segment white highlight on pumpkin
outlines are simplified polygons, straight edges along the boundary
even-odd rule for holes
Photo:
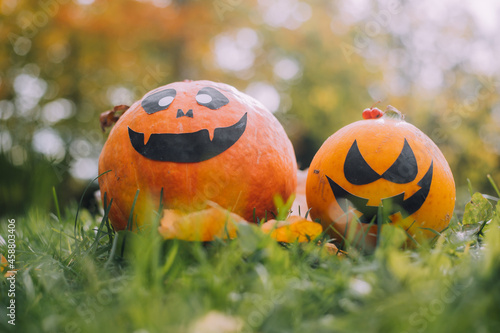
[[[196,96],[196,101],[201,104],[206,104],[211,102],[212,101],[212,97],[210,95],[206,94],[200,94]]]
[[[158,101],[158,105],[163,107],[166,106],[170,105],[174,99],[174,97],[172,96],[167,96],[162,98]]]

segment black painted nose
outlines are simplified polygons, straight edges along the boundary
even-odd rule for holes
[[[192,118],[193,118],[193,113],[192,109],[189,109],[185,114],[182,109],[178,109],[177,113],[176,118],[178,118],[186,116]]]

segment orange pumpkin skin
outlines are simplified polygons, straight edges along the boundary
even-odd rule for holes
[[[386,207],[391,222],[402,227],[417,240],[434,237],[434,232],[422,228],[428,228],[440,231],[447,226],[451,218],[455,202],[455,186],[453,176],[448,164],[438,147],[419,129],[403,120],[400,112],[390,106],[383,117],[376,119],[367,119],[355,122],[342,128],[327,139],[312,160],[308,174],[306,188],[307,204],[311,209],[310,214],[313,219],[320,219],[325,230],[329,227],[330,236],[340,239],[339,235],[346,235],[348,225],[354,221],[357,229],[356,234],[358,242],[370,246],[375,245],[377,230],[377,212],[379,204]],[[386,198],[392,198],[390,204]],[[410,212],[404,212],[403,206]]]
[[[164,208],[172,209],[193,210],[203,207],[205,202],[212,201],[250,221],[256,216],[263,217],[266,213],[275,211],[273,197],[278,194],[287,199],[294,192],[296,185],[296,162],[293,147],[283,128],[276,118],[258,101],[228,85],[209,81],[186,81],[174,83],[155,89],[133,104],[119,119],[111,131],[101,153],[99,161],[99,173],[112,170],[98,178],[102,197],[106,194],[107,204],[113,199],[109,216],[115,230],[126,229],[137,189],[139,193],[133,211],[133,229],[149,222],[158,209],[162,190]],[[151,110],[150,100],[157,94],[164,95],[166,91],[175,91],[175,97],[169,96],[158,100]],[[220,103],[214,106],[207,103],[207,87]],[[217,142],[234,140],[217,151]],[[236,136],[227,132],[227,127],[239,132]],[[175,137],[176,141],[171,146],[169,141]],[[145,112],[146,105],[150,113]]]

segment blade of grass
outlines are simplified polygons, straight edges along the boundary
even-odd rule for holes
[[[473,191],[472,184],[469,178],[467,178],[468,188],[470,196],[472,197],[474,193]]]
[[[140,191],[139,188],[136,192],[134,200],[132,205],[131,210],[127,224],[126,230],[128,231],[132,231],[133,218],[133,214],[137,200]],[[125,248],[126,242],[127,234],[124,234],[123,240],[120,253],[122,258],[124,255]]]
[[[116,251],[117,251],[119,237],[115,236],[113,241],[110,253],[108,259],[105,264],[104,267],[104,268],[108,268],[108,267],[113,260],[113,259],[116,255]]]
[[[127,224],[126,230],[132,231],[133,219],[133,214],[138,197],[140,191],[139,188],[136,192],[134,199],[129,216]]]
[[[101,231],[103,230],[105,223],[105,222],[108,218],[108,216],[113,200],[114,199],[111,199],[110,203],[105,212],[100,224],[98,228],[97,234],[93,243],[90,247],[88,252],[92,252],[97,246],[97,245],[100,240]]]
[[[406,229],[403,229],[405,232],[407,236],[417,247],[420,246],[420,245],[412,235],[410,234],[409,233]]]
[[[438,236],[441,236],[441,233],[431,228],[423,227],[419,227],[419,229],[421,229],[429,231],[433,233]],[[408,227],[407,231],[409,229]]]
[[[494,189],[498,197],[500,198],[500,190],[493,179],[489,173],[487,176],[487,178]]]
[[[59,219],[59,222],[61,222],[61,216],[60,209],[56,192],[55,187],[52,187],[52,191],[55,207],[58,219]]]
[[[312,208],[312,207],[308,209],[306,213],[304,218],[307,219],[308,216]]]
[[[77,229],[78,217],[80,209],[83,203],[84,196],[86,193],[86,192],[90,187],[93,182],[103,175],[111,171],[112,170],[108,170],[100,174],[88,183],[81,196],[80,201],[78,205],[75,217],[74,227],[75,239],[77,238]]]
[[[109,222],[109,218],[106,218],[106,225],[109,241],[112,245],[113,239],[113,235],[114,231],[111,227]],[[107,192],[104,192],[104,206],[105,212],[107,209]],[[110,206],[111,206],[112,200],[112,198],[109,205]]]
[[[173,246],[170,250],[167,258],[164,265],[163,266],[161,271],[161,275],[164,276],[170,269],[174,262],[178,252],[179,244],[176,240]]]
[[[154,223],[153,228],[154,229],[159,226],[161,217],[162,216],[163,206],[163,192],[164,188],[162,186],[160,193],[159,207],[157,213],[157,217],[155,221],[155,225]]]
[[[366,251],[366,237],[367,237],[370,230],[372,226],[376,224],[376,217],[375,215],[367,226],[366,229],[361,236],[362,236],[363,243],[363,247],[362,250],[365,251]],[[377,236],[378,238],[378,235]]]
[[[61,215],[58,200],[56,192],[54,185],[52,188],[52,192],[55,206],[58,219],[61,231],[59,239],[60,240],[59,245],[59,256],[61,259],[62,251],[62,231],[63,229]]]

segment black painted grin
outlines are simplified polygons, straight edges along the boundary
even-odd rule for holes
[[[418,184],[421,188],[410,197],[404,200],[405,192],[381,200],[381,206],[384,216],[390,216],[399,212],[404,219],[418,211],[426,200],[429,193],[433,175],[433,161],[430,166],[424,177],[420,180]],[[337,202],[344,212],[347,213],[350,205],[363,214],[359,218],[360,222],[365,223],[378,222],[376,218],[379,210],[379,206],[367,206],[369,199],[359,197],[349,192],[333,181],[330,177],[326,176]]]
[[[144,133],[136,132],[128,127],[129,136],[131,144],[138,153],[147,158],[158,161],[163,161],[183,163],[192,163],[205,161],[222,153],[236,143],[243,134],[246,128],[247,122],[247,113],[245,113],[239,121],[231,126],[216,128],[212,140],[210,140],[209,131],[205,129],[190,133],[181,133],[177,134],[171,133],[152,133],[146,145],[144,142]]]

